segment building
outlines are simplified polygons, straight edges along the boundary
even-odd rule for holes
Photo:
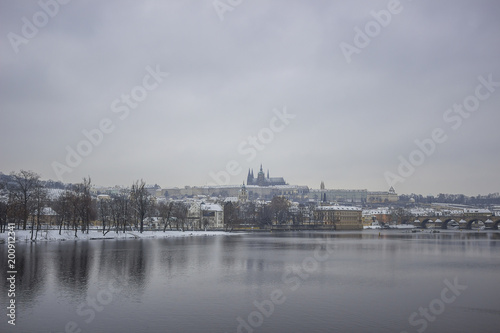
[[[324,189],[324,182],[319,190],[315,189],[310,189],[308,195],[309,199],[314,201],[333,202],[341,202],[354,203],[361,204],[366,202],[367,194],[367,189],[355,189],[351,190],[345,189]]]
[[[392,185],[388,192],[384,191],[368,192],[367,195],[367,202],[371,204],[375,204],[388,203],[397,202],[399,201],[399,197],[396,193]]]
[[[376,221],[380,223],[386,224],[390,224],[391,221],[392,223],[393,217],[389,208],[387,207],[382,207],[382,208],[363,210],[362,215],[363,225],[365,226],[369,226],[374,222]]]
[[[330,206],[319,206],[315,208],[314,213],[314,219],[316,223],[321,223],[327,225],[333,225],[335,228],[335,230],[363,230],[362,217],[362,212],[361,208],[348,206],[328,205]]]
[[[224,216],[223,218],[224,213],[222,208],[219,204],[215,203],[208,203],[197,201],[192,201],[189,206],[187,212],[186,221],[187,219],[187,228],[189,229],[194,228],[198,229],[211,228],[215,228],[219,229],[224,227]]]
[[[248,193],[246,189],[244,182],[240,190],[238,197],[238,201],[244,203],[248,200]]]
[[[267,178],[265,175],[263,171],[262,165],[261,164],[260,169],[260,170],[257,176],[258,177],[254,177],[253,169],[248,171],[247,181],[247,185],[266,186],[268,186],[287,185],[283,177],[270,177],[269,174],[269,169],[267,172]]]
[[[201,204],[202,220],[202,225],[213,228],[224,228],[223,208],[218,204],[211,203],[209,204]]]
[[[156,192],[157,197],[166,197],[174,199],[190,198],[202,195],[202,196],[223,197],[221,198],[233,197],[240,198],[242,190],[242,185],[223,185],[219,186],[207,186],[195,187],[187,186],[183,188],[169,188]],[[291,185],[261,186],[253,185],[245,185],[247,200],[251,201],[259,199],[266,200],[271,200],[273,197],[278,195],[287,197],[288,199],[300,201],[307,200],[307,196],[309,189],[307,186]]]
[[[106,194],[101,194],[97,195],[97,201],[106,200],[111,200],[111,199],[110,195]]]

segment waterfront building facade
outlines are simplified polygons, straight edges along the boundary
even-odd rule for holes
[[[327,206],[317,206],[314,211],[314,219],[316,223],[321,223],[327,225],[333,225],[336,230],[363,230],[362,217],[362,212],[361,208],[349,206],[329,205]]]

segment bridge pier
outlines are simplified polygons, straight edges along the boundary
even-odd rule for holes
[[[473,225],[483,226],[487,229],[498,230],[500,225],[500,216],[494,216],[483,214],[479,216],[421,216],[417,217],[413,223],[414,226],[418,228],[427,229],[431,224],[434,229],[448,229],[449,223],[457,223],[459,229],[470,230],[472,229]]]

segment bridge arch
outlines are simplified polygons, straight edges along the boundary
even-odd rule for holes
[[[474,218],[472,219],[467,221],[466,229],[470,230],[471,228],[472,230],[472,224],[475,222],[480,223],[478,222],[482,222],[484,226],[484,220],[480,218]]]
[[[495,220],[497,221],[493,221],[493,228],[494,230],[498,230],[500,226],[500,219]]]
[[[468,220],[466,225],[466,229],[468,230],[472,229],[472,224],[477,221],[479,220],[477,219],[470,219],[472,220]]]
[[[427,223],[434,223],[434,221],[430,218],[425,218],[427,219],[423,219],[421,223],[421,227],[422,229],[426,229],[427,227]]]
[[[447,229],[448,225],[448,223],[453,221],[458,223],[458,221],[457,221],[453,218],[447,218],[442,221],[441,228],[443,229]]]

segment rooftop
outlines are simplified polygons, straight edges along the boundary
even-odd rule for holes
[[[317,210],[341,210],[358,211],[362,211],[362,209],[357,207],[351,206],[345,206],[333,205],[331,206],[321,206],[317,207]]]

